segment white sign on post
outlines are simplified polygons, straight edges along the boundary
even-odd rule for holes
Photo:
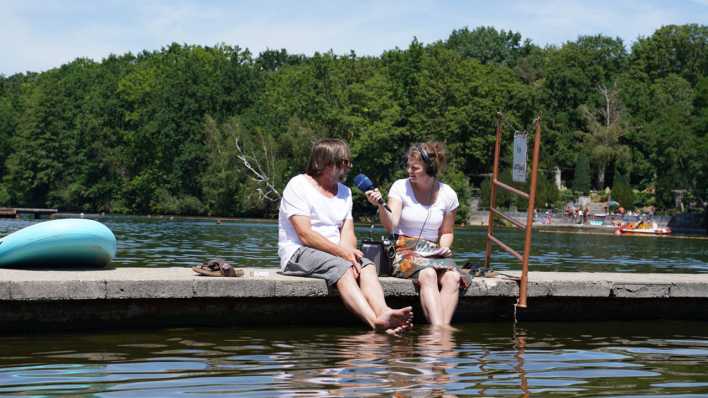
[[[516,132],[514,136],[513,164],[512,179],[513,181],[522,183],[526,182],[527,172],[527,134],[522,132]]]

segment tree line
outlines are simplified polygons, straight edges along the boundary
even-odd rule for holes
[[[675,191],[701,206],[708,199],[708,26],[691,24],[665,26],[628,46],[619,38],[586,35],[558,46],[539,47],[515,32],[486,27],[455,29],[447,39],[425,45],[414,38],[407,48],[386,50],[379,56],[339,55],[329,52],[306,56],[270,49],[255,56],[245,48],[223,44],[211,47],[174,43],[157,51],[112,55],[99,62],[81,58],[46,72],[0,76],[0,206],[56,207],[64,211],[269,217],[277,212],[279,193],[289,178],[303,170],[312,142],[320,137],[340,137],[351,143],[355,173],[366,173],[383,188],[405,175],[403,153],[411,143],[432,139],[446,142],[451,161],[443,177],[460,194],[462,219],[474,189],[484,188],[492,163],[496,112],[502,112],[505,136],[501,166],[508,177],[513,132],[530,131],[534,117],[542,114],[541,205],[559,203],[576,193],[623,184],[646,194],[641,200],[664,209],[673,208]],[[552,181],[558,172],[569,191],[559,193]],[[372,212],[361,196],[355,203],[357,213]]]

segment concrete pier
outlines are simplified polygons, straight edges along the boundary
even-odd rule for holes
[[[246,268],[246,276],[235,278],[204,277],[195,275],[191,268],[120,268],[100,270],[36,270],[0,269],[0,332],[106,329],[138,327],[161,327],[215,325],[270,325],[274,326],[355,324],[359,321],[346,310],[335,291],[329,291],[322,280],[281,276],[275,268]],[[518,321],[554,321],[664,319],[708,320],[708,274],[571,273],[529,272],[528,308],[517,310]],[[517,271],[501,271],[496,278],[474,278],[472,286],[462,294],[455,321],[512,320],[518,293]],[[411,281],[392,278],[380,278],[390,306],[413,305],[416,309],[416,322],[423,323],[424,318],[418,306],[418,293]]]

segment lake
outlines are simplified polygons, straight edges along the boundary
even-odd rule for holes
[[[533,323],[515,327],[510,323],[478,323],[457,325],[460,330],[452,332],[436,331],[422,325],[401,339],[365,332],[359,328],[217,329],[173,329],[116,333],[66,334],[0,337],[3,352],[0,358],[0,396],[138,397],[199,396],[232,396],[255,397],[287,396],[396,397],[458,396],[649,397],[704,397],[708,395],[708,330],[703,323],[677,322],[587,324]]]
[[[113,231],[118,241],[117,266],[192,266],[213,257],[222,257],[237,264],[252,266],[277,267],[279,263],[277,256],[277,224],[271,221],[225,221],[220,224],[213,219],[193,219],[146,217],[108,217],[99,219]],[[671,236],[667,237],[621,236],[593,233],[567,233],[534,231],[529,269],[543,271],[704,273],[708,271],[708,236]],[[453,249],[457,261],[461,264],[467,261],[480,263],[484,261],[484,248],[486,229],[479,227],[457,228]],[[518,251],[523,251],[523,232],[497,228],[495,234]],[[495,269],[519,269],[518,260],[495,247],[493,258]],[[35,221],[0,219],[0,236],[29,225]],[[359,239],[382,236],[383,228],[356,227]]]
[[[375,396],[417,397],[430,396],[521,396],[708,397],[708,328],[705,322],[655,322],[549,323],[458,323],[456,331],[439,331],[419,323],[411,334],[398,338],[373,334],[361,327],[215,328],[188,328],[153,330],[125,330],[84,333],[49,333],[0,336],[0,396],[144,397],[159,396],[341,396],[352,397]],[[219,255],[242,265],[277,267],[277,227],[274,223],[133,217],[111,217],[99,219],[112,229],[119,240],[116,266],[140,266],[147,267],[188,266]],[[631,237],[607,235],[535,232],[530,270],[557,271],[660,272],[708,273],[708,240],[701,237]],[[453,248],[459,262],[484,260],[484,228],[457,229]],[[496,269],[519,269],[516,260],[497,250],[494,256]],[[523,234],[510,230],[498,230],[498,235],[513,247],[522,248]],[[0,220],[0,236],[34,222],[26,220]],[[369,236],[370,228],[357,227],[359,238]],[[374,229],[373,235],[381,235],[381,229]]]

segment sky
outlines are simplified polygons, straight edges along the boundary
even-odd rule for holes
[[[212,46],[222,43],[249,49],[255,55],[264,50],[285,48],[289,53],[310,55],[331,50],[337,54],[346,54],[353,50],[360,55],[379,55],[385,50],[408,47],[414,37],[426,44],[446,39],[454,29],[488,26],[517,32],[539,46],[556,45],[575,40],[581,35],[601,34],[623,39],[628,48],[637,38],[649,36],[663,25],[695,23],[708,25],[708,0],[490,0],[486,1],[380,0],[330,0],[254,1],[222,0],[0,0],[0,75],[6,76],[27,71],[40,72],[65,64],[79,57],[91,58],[99,62],[110,54],[158,50],[172,43]]]

